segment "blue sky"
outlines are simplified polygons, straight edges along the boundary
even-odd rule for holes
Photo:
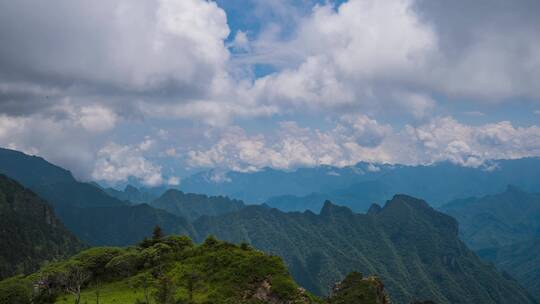
[[[155,0],[143,2],[116,0],[100,3],[62,0],[51,3],[24,0],[0,3],[0,127],[0,145],[44,157],[73,171],[81,179],[121,185],[130,179],[152,186],[163,184],[176,185],[187,175],[206,169],[253,171],[268,166],[284,170],[324,164],[346,167],[359,161],[418,164],[446,161],[477,167],[492,159],[540,156],[540,35],[540,4],[536,1],[351,0],[345,1],[286,0]]]

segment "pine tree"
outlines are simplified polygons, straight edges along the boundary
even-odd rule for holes
[[[153,241],[158,241],[162,239],[163,237],[163,232],[160,226],[158,225],[157,224],[154,228],[153,233]]]

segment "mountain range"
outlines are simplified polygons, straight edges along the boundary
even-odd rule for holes
[[[0,152],[0,172],[6,174],[45,199],[58,215],[60,219],[78,238],[92,246],[101,245],[125,246],[139,243],[149,236],[151,229],[158,224],[166,234],[184,234],[201,243],[213,234],[224,240],[237,243],[247,242],[256,248],[281,257],[295,280],[308,290],[318,295],[328,295],[334,290],[333,285],[352,271],[379,276],[386,286],[393,303],[408,303],[412,301],[431,300],[440,303],[536,303],[527,290],[509,275],[500,272],[491,264],[484,262],[458,238],[465,235],[454,219],[430,207],[426,202],[407,195],[396,195],[383,205],[372,205],[366,214],[357,214],[360,209],[366,209],[367,200],[352,200],[361,196],[372,197],[387,195],[387,190],[380,181],[365,180],[335,189],[321,185],[344,205],[349,201],[355,210],[328,202],[323,203],[319,215],[309,210],[304,212],[284,212],[266,205],[254,206],[227,197],[185,193],[177,190],[170,190],[148,203],[136,203],[109,195],[108,191],[92,183],[79,182],[67,171],[40,158],[2,148]],[[490,261],[507,260],[508,254],[503,250],[492,253]],[[365,166],[381,177],[395,169],[390,167],[376,169]],[[529,289],[534,283],[534,273],[528,272],[521,282],[530,282]],[[272,192],[277,181],[268,185],[268,193]],[[280,172],[277,177],[287,178],[288,172]],[[324,167],[319,170],[328,172],[329,168]],[[409,181],[401,184],[415,184]]]
[[[537,298],[540,298],[540,194],[526,192],[519,188],[511,185],[503,193],[457,200],[443,206],[440,210],[456,218],[459,223],[461,238],[485,260],[493,262],[497,267],[513,276]]]
[[[540,192],[540,158],[525,158],[512,160],[497,160],[478,168],[466,167],[448,162],[442,162],[429,165],[408,166],[402,165],[359,163],[353,166],[343,167],[321,166],[313,168],[300,168],[294,171],[282,171],[268,168],[255,172],[222,172],[214,170],[203,172],[184,179],[180,187],[183,191],[216,195],[225,195],[251,203],[261,203],[274,204],[286,211],[320,210],[321,203],[326,199],[338,201],[357,211],[366,211],[372,203],[382,203],[389,199],[397,192],[423,198],[434,206],[441,206],[456,199],[493,194],[503,191],[509,183],[531,192]],[[361,191],[350,193],[351,187],[368,189],[369,193]],[[317,200],[313,200],[313,195],[317,196]],[[365,186],[364,182],[372,182]]]
[[[282,257],[296,280],[303,286],[317,294],[325,294],[329,292],[333,282],[339,280],[347,273],[354,270],[367,274],[376,274],[383,280],[392,299],[398,303],[408,303],[415,300],[430,299],[438,303],[534,303],[534,301],[516,281],[499,273],[494,267],[483,262],[459,239],[457,222],[452,218],[433,209],[424,201],[403,195],[397,195],[382,208],[375,208],[368,214],[355,214],[349,209],[326,202],[319,215],[310,211],[288,213],[259,206],[249,206],[237,212],[215,217],[204,216],[193,223],[200,236],[213,235],[231,242],[248,242],[255,247]]]

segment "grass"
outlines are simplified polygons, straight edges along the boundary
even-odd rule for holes
[[[136,299],[144,299],[143,290],[135,288],[126,280],[124,281],[116,282],[104,285],[100,287],[100,291],[99,304],[130,304],[135,303]],[[96,287],[85,289],[81,294],[81,304],[91,304],[96,303]],[[55,304],[74,304],[74,297],[70,294],[59,296]]]

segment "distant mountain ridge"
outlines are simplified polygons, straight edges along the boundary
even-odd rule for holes
[[[534,299],[516,282],[500,274],[495,268],[484,263],[458,239],[458,223],[453,219],[429,207],[426,202],[403,195],[397,195],[382,208],[370,214],[355,214],[350,209],[326,202],[318,215],[310,211],[287,213],[259,206],[249,206],[237,212],[215,217],[203,216],[193,224],[201,239],[210,234],[232,242],[247,241],[257,248],[283,257],[293,276],[301,285],[318,294],[328,293],[332,283],[351,271],[358,271],[365,274],[376,274],[382,278],[393,301],[397,303],[407,303],[421,299],[431,299],[438,303],[534,303]]]
[[[475,197],[453,201],[441,207],[440,210],[454,217],[459,222],[462,238],[472,249],[477,250],[496,247],[500,247],[522,242],[536,237],[540,237],[540,194],[536,193],[528,193],[515,186],[511,185],[503,192],[498,194]]]
[[[441,208],[442,211],[456,218],[460,225],[460,237],[483,258],[494,263],[497,267],[513,276],[538,299],[540,298],[540,194],[526,192],[515,186],[511,185],[502,193],[453,201]]]
[[[181,191],[173,189],[170,189],[151,203],[153,207],[164,210],[175,215],[185,218],[190,221],[193,221],[204,215],[219,215],[240,210],[245,207],[244,203],[238,200],[232,200],[226,197],[220,196],[209,196],[202,194],[185,193]]]
[[[128,201],[134,204],[140,204],[145,203],[149,204],[160,196],[168,190],[165,186],[149,188],[139,188],[128,184],[123,191],[112,188],[105,188],[104,191],[111,196],[124,201]]]
[[[54,210],[44,201],[31,191],[25,188],[15,181],[5,176],[0,174],[0,238],[1,242],[0,251],[0,280],[9,276],[22,273],[29,273],[35,271],[45,262],[67,257],[86,247],[72,233],[68,231],[55,215]]]
[[[362,202],[361,207],[367,209],[373,201],[380,203],[390,199],[394,193],[403,193],[416,197],[422,197],[435,206],[440,206],[452,200],[474,196],[493,194],[503,191],[508,184],[513,184],[532,192],[540,192],[540,158],[525,158],[512,160],[495,160],[485,166],[477,168],[465,167],[447,162],[414,166],[361,163],[353,166],[343,167],[322,166],[311,168],[301,168],[294,171],[283,171],[267,168],[257,172],[222,172],[211,170],[183,179],[180,189],[187,192],[204,193],[210,195],[224,195],[242,200],[248,203],[272,203],[276,201],[275,197],[287,195],[292,198],[291,203],[298,211],[318,209],[320,205],[314,207],[311,200],[302,197],[316,194],[332,200],[336,198],[335,192],[343,191],[366,182],[373,182],[381,191],[366,202],[364,196],[347,195],[348,200]],[[348,206],[356,210],[361,206],[355,203]],[[287,202],[281,199],[278,206],[286,206]],[[307,201],[305,207],[299,204],[302,200]]]

